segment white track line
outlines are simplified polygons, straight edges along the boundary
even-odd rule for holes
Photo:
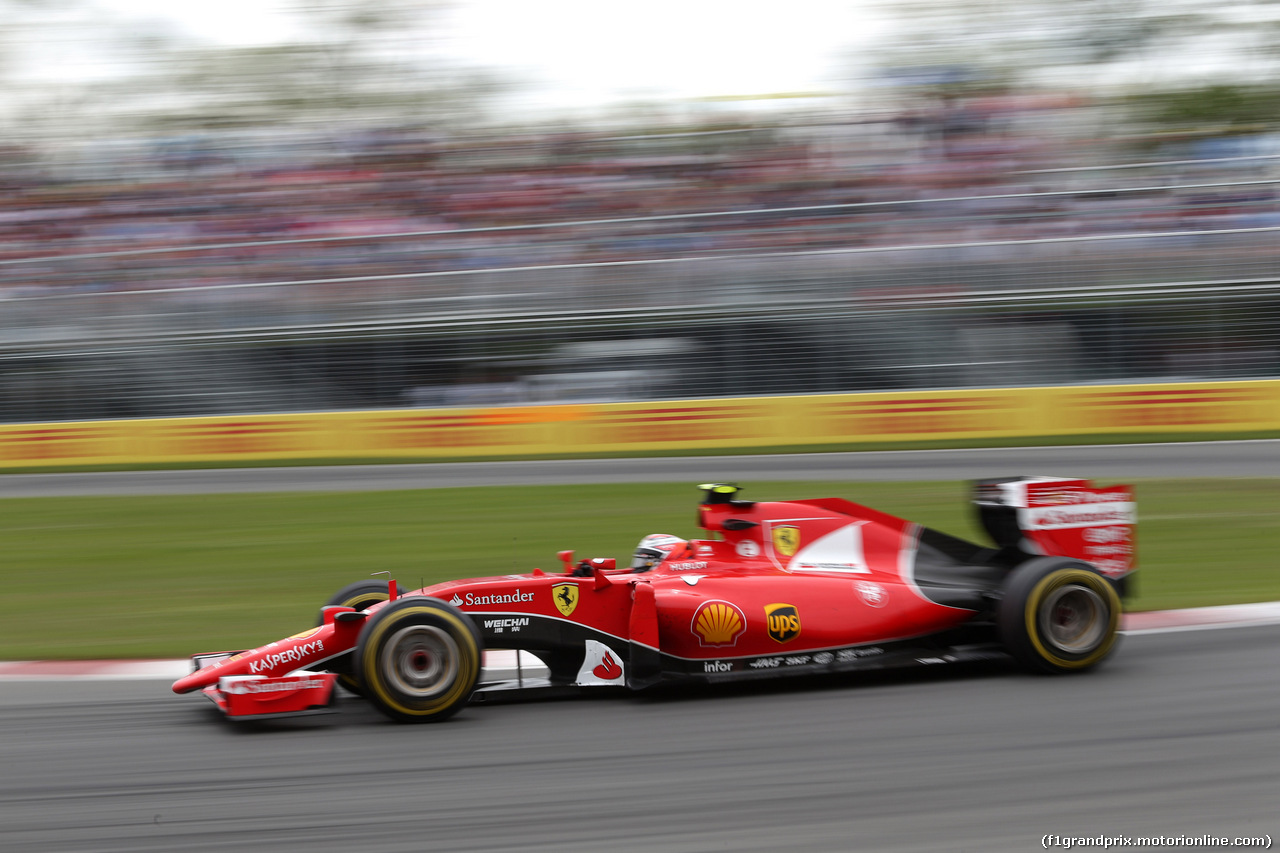
[[[0,681],[146,680],[177,680],[190,672],[190,662],[186,660],[142,660],[134,661],[0,661]],[[1121,633],[1127,636],[1280,625],[1280,601],[1126,614],[1124,624],[1135,626],[1122,628]],[[516,654],[509,650],[490,650],[485,652],[484,667],[496,678],[515,672]],[[541,662],[525,652],[524,666],[533,669],[541,666]]]
[[[1125,621],[1134,627],[1124,629],[1125,634],[1134,635],[1227,628],[1250,627],[1280,624],[1280,602],[1262,602],[1249,604],[1227,605],[1177,610],[1128,614]]]
[[[174,660],[94,661],[0,661],[0,681],[138,680],[160,679],[174,681],[192,672],[190,659]],[[509,676],[514,678],[516,671],[516,652],[509,650],[486,650],[484,654],[484,678],[500,679]],[[530,653],[524,651],[521,663],[528,673],[539,674],[546,666]]]

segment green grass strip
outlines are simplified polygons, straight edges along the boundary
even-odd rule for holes
[[[694,514],[699,494],[692,483],[447,489],[388,492],[0,499],[0,553],[5,554],[5,613],[0,623],[0,659],[184,657],[192,652],[259,645],[313,625],[318,606],[339,587],[387,569],[407,588],[453,578],[559,568],[554,552],[572,547],[582,556],[628,557],[641,535],[655,531],[695,536]],[[1133,609],[1158,609],[1280,599],[1280,573],[1274,566],[1280,547],[1280,480],[1199,479],[1138,481],[1140,577]],[[777,482],[748,485],[747,497],[763,500],[842,496],[975,541],[985,541],[969,509],[965,483],[836,483]]]

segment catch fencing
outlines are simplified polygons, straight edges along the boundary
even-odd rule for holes
[[[656,400],[913,390],[1203,381],[1280,378],[1280,211],[1274,179],[1209,181],[996,194],[298,240],[269,240],[0,260],[0,423],[230,414]]]

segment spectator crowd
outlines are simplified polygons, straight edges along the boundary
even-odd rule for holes
[[[529,266],[598,264],[689,256],[729,256],[769,252],[1031,240],[1058,237],[1274,226],[1280,224],[1272,158],[1224,158],[1198,163],[1185,148],[1162,152],[1163,167],[1117,170],[1080,168],[1080,163],[1122,165],[1136,153],[1088,131],[1087,104],[987,98],[935,110],[817,122],[624,136],[582,133],[513,133],[485,138],[443,139],[423,132],[396,130],[328,136],[285,132],[107,143],[73,152],[0,151],[0,298],[388,276]]]

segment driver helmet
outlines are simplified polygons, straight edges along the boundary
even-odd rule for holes
[[[646,571],[655,567],[670,557],[677,558],[688,555],[690,548],[688,541],[676,536],[667,534],[650,534],[641,539],[634,553],[630,566],[633,571]]]

